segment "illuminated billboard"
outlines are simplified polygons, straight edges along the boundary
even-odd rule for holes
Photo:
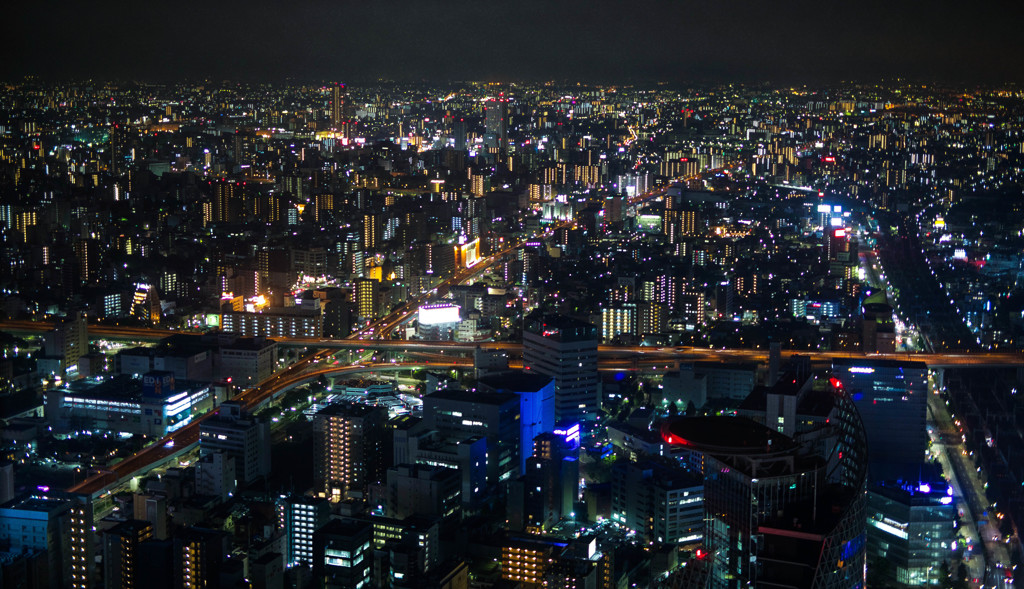
[[[470,268],[476,265],[480,260],[480,239],[477,238],[467,243],[455,246],[455,254],[457,262],[461,267]]]
[[[418,320],[421,325],[432,325],[450,323],[458,323],[460,320],[460,307],[452,303],[443,303],[439,304],[427,305],[421,307],[418,311]]]

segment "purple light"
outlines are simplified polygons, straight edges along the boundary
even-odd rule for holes
[[[942,504],[947,505],[951,504],[953,500],[953,498],[949,496],[941,497],[940,501]]]
[[[931,492],[931,488],[929,484],[925,483],[921,483],[919,486],[919,491],[926,494]]]
[[[50,488],[49,486],[37,486],[37,490],[41,491],[42,492],[47,492],[51,489]]]

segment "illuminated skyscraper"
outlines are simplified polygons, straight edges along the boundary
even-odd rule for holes
[[[331,125],[334,130],[338,130],[342,129],[346,116],[347,93],[344,84],[336,83],[332,85],[331,120]]]
[[[928,383],[928,366],[922,362],[887,360],[837,358],[833,362],[833,372],[849,392],[860,413],[865,428],[870,459],[869,474],[872,481],[897,480],[918,481],[919,465],[925,461],[928,441],[926,426]]]
[[[575,422],[596,420],[600,407],[599,382],[597,366],[598,329],[592,325],[565,317],[534,315],[526,319],[523,335],[523,359],[525,368],[553,377],[555,381],[555,420]]]
[[[371,278],[360,278],[355,281],[357,314],[360,320],[375,320],[377,317],[378,280]]]
[[[337,403],[328,406],[316,413],[313,418],[315,438],[314,474],[314,490],[322,496],[335,502],[351,497],[361,497],[369,485],[382,483],[389,459],[384,450],[386,412],[379,408],[353,403]]]
[[[45,352],[48,357],[55,357],[61,360],[60,364],[64,375],[71,373],[77,373],[77,365],[80,357],[88,354],[88,328],[85,314],[76,312],[59,319],[53,330],[44,334],[43,339]]]
[[[285,537],[285,546],[284,563],[289,567],[303,562],[308,566],[313,566],[313,535],[316,530],[326,524],[330,515],[329,503],[326,499],[303,496],[282,498],[277,504],[280,529],[284,529]]]
[[[366,213],[363,219],[363,230],[362,249],[366,252],[373,252],[378,246],[380,237],[382,232],[381,223],[381,219],[379,215],[371,213]]]
[[[486,133],[494,135],[498,143],[499,152],[507,150],[508,130],[508,123],[507,100],[503,98],[487,100],[486,106],[485,121]]]

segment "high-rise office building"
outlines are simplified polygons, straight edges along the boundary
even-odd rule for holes
[[[360,278],[355,281],[357,317],[362,321],[371,321],[377,319],[378,316],[377,307],[379,281],[372,278]]]
[[[371,543],[373,527],[369,522],[352,519],[333,519],[313,533],[313,577],[319,579],[323,579],[323,588],[328,589],[361,589],[370,585],[374,557]]]
[[[555,394],[554,379],[549,376],[521,371],[508,371],[479,377],[478,383],[482,390],[506,393],[514,393],[520,397],[520,438],[521,458],[520,462],[521,472],[525,472],[526,460],[529,458],[534,440],[540,434],[553,432],[555,425]]]
[[[307,566],[314,566],[314,556],[313,537],[315,532],[329,521],[330,513],[329,503],[326,499],[303,496],[297,497],[286,497],[279,500],[277,505],[279,526],[284,532],[285,536],[284,541],[285,545],[284,560],[286,566],[292,566],[303,563]]]
[[[43,346],[46,356],[55,358],[59,360],[60,374],[64,376],[77,374],[78,370],[77,365],[80,357],[88,354],[89,349],[88,328],[85,313],[76,312],[59,319],[53,329],[43,335]]]
[[[894,582],[901,586],[937,586],[945,583],[942,564],[950,559],[957,542],[957,511],[952,489],[936,472],[929,483],[916,480],[912,482],[892,481],[873,484],[867,494],[867,554],[869,575],[878,575],[878,583]]]
[[[487,438],[487,481],[492,484],[508,480],[519,475],[521,434],[520,397],[512,393],[472,392],[460,390],[439,390],[423,398],[424,424],[450,438],[463,439],[472,435],[481,435]]]
[[[523,334],[523,360],[525,368],[555,378],[555,421],[591,422],[597,419],[601,404],[597,363],[598,330],[592,325],[566,317],[537,315],[532,315],[526,319]]]
[[[331,125],[334,130],[338,130],[342,129],[343,124],[346,119],[346,112],[347,92],[344,84],[334,83],[331,87],[332,92],[331,109]]]
[[[365,213],[363,217],[362,248],[363,252],[372,252],[376,250],[382,235],[382,220],[380,215],[375,213]]]
[[[508,105],[507,100],[503,98],[488,100],[486,104],[485,121],[486,133],[494,135],[498,145],[499,151],[505,151],[507,148],[508,134]]]
[[[679,467],[672,467],[653,462],[636,463],[630,462],[619,462],[613,469],[611,480],[612,484],[611,519],[634,531],[646,541],[668,544],[685,544],[698,542],[702,539],[704,524],[703,483],[702,474],[689,472]]]
[[[200,450],[202,457],[219,451],[234,458],[237,477],[239,484],[247,484],[267,475],[270,471],[270,433],[269,424],[248,414],[238,402],[225,402],[219,408],[217,414],[201,422],[200,427]]]
[[[322,497],[335,501],[353,497],[362,498],[368,486],[382,482],[390,457],[385,446],[385,439],[387,414],[383,409],[366,405],[351,403],[334,403],[317,412],[313,417],[313,428],[315,433],[314,480],[314,489]]]
[[[833,362],[833,372],[849,392],[861,416],[867,436],[869,463],[869,476],[871,480],[919,480],[919,465],[925,461],[928,441],[926,426],[928,383],[928,367],[922,362],[892,360],[837,358]]]

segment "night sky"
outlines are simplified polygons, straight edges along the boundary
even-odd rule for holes
[[[762,81],[809,83],[903,77],[927,82],[1024,82],[1024,43],[1019,9],[1008,2],[951,3],[947,2],[796,0],[767,1],[609,0],[490,1],[486,0],[335,0],[166,2],[150,0],[80,2],[25,0],[4,9],[0,42],[3,54],[0,77],[9,81],[30,74],[51,78],[98,78],[169,80],[204,78],[279,81],[284,79],[361,81],[382,78],[405,80],[576,80],[594,82],[657,81],[679,82]]]

